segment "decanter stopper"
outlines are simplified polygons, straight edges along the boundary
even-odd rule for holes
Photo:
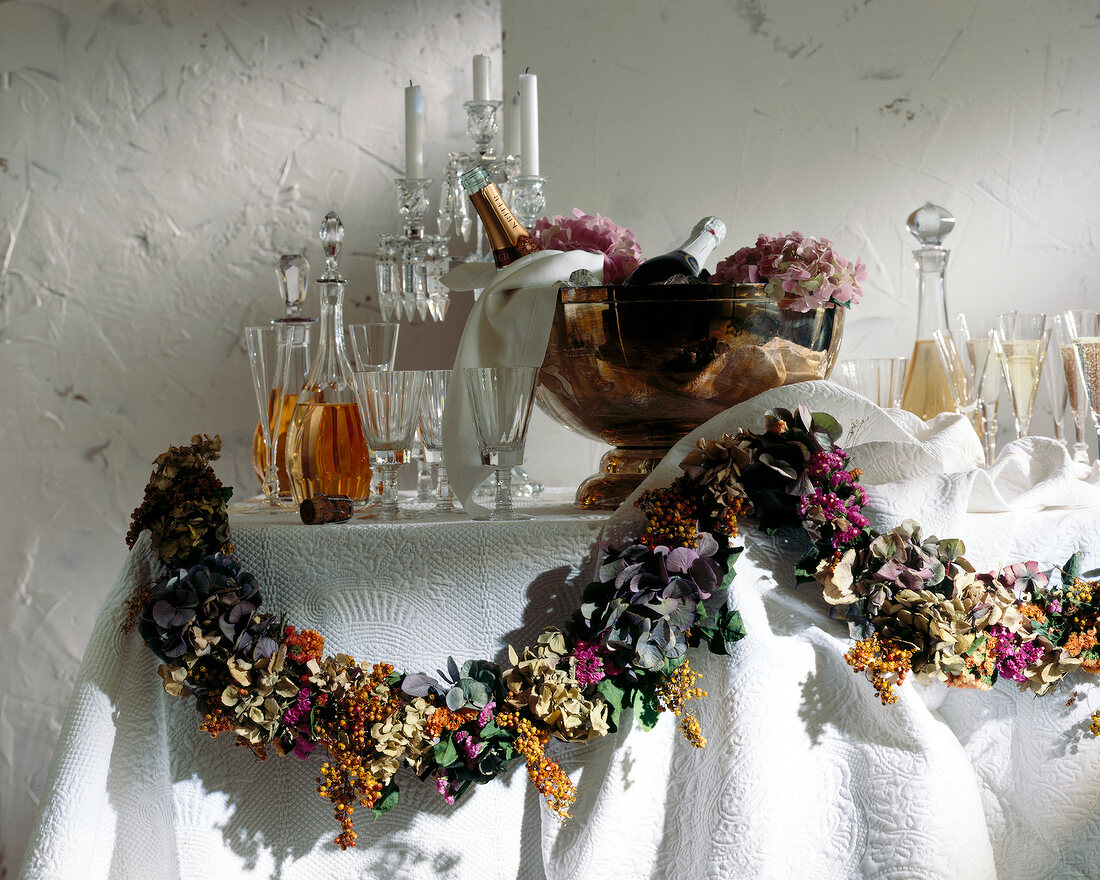
[[[319,282],[335,282],[346,283],[346,279],[342,277],[338,269],[336,258],[344,236],[344,227],[338,215],[331,210],[325,216],[322,222],[319,233],[326,259],[326,269],[323,275],[319,278]]]
[[[302,254],[285,254],[280,256],[277,265],[277,277],[279,288],[285,307],[285,318],[300,319],[302,305],[306,298],[308,289],[309,263]]]
[[[907,219],[907,229],[925,247],[931,246],[936,247],[940,246],[946,235],[952,231],[955,223],[955,217],[945,209],[929,202],[914,211]]]

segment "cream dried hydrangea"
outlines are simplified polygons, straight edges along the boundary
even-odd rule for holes
[[[598,694],[586,695],[583,686],[572,676],[568,662],[559,668],[568,651],[564,634],[555,628],[549,628],[540,635],[535,645],[524,649],[522,658],[509,648],[512,665],[502,676],[508,704],[515,708],[526,708],[558,738],[567,741],[586,741],[609,732],[606,703]]]
[[[370,773],[385,786],[403,764],[407,763],[418,770],[421,759],[432,747],[433,743],[426,733],[427,721],[436,710],[424,697],[418,697],[388,715],[385,719],[374,724],[371,730],[371,738],[375,753],[369,765]]]
[[[222,690],[221,702],[234,721],[233,732],[253,743],[269,742],[274,736],[287,704],[296,697],[299,689],[295,681],[283,672],[287,646],[283,645],[276,655],[253,662],[234,656],[230,657],[227,666],[232,682]]]

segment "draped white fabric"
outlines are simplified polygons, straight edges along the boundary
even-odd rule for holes
[[[156,663],[135,634],[121,636],[122,600],[153,568],[144,537],[109,596],[86,654],[24,869],[25,878],[192,877],[518,878],[522,880],[606,878],[940,878],[1017,880],[1093,877],[1100,862],[1100,742],[1086,733],[1088,711],[1100,707],[1100,687],[1083,677],[1073,706],[1066,695],[1036,699],[1002,682],[992,694],[904,684],[898,705],[886,708],[842,660],[850,642],[815,590],[792,582],[799,542],[749,533],[732,592],[750,633],[729,658],[693,655],[709,696],[695,706],[709,745],[699,752],[683,741],[669,717],[648,733],[631,726],[588,746],[552,748],[580,787],[571,822],[561,827],[542,807],[521,766],[447,809],[431,787],[405,775],[399,807],[376,822],[358,816],[359,848],[342,852],[329,842],[338,829],[311,786],[319,760],[271,759],[259,765],[248,752],[200,734],[192,705],[162,693]],[[590,554],[606,520],[545,505],[534,522],[484,523],[454,518],[446,522],[311,527],[235,516],[232,525],[240,559],[263,583],[265,604],[325,633],[328,649],[432,672],[453,656],[502,658],[508,644],[528,644],[543,627],[568,617],[591,570]],[[801,404],[833,413],[848,429],[846,440],[870,487],[875,525],[883,529],[910,515],[940,535],[961,537],[979,568],[1031,558],[1050,568],[1082,549],[1086,572],[1100,567],[1100,501],[1096,473],[1079,471],[1050,443],[1037,439],[1013,446],[990,472],[980,471],[978,445],[968,424],[947,416],[925,425],[902,413],[885,412],[830,383],[810,383],[762,395],[721,415],[697,434],[762,427],[765,408]],[[673,476],[689,436],[651,479],[662,484]],[[624,504],[610,531],[626,527],[633,509]]]

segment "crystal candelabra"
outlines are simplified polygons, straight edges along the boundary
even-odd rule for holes
[[[403,178],[395,180],[398,193],[398,212],[401,218],[403,230],[401,234],[380,234],[376,258],[377,283],[382,320],[416,322],[431,319],[438,322],[444,320],[449,304],[449,294],[441,279],[449,267],[448,235],[428,235],[425,230],[425,219],[430,207],[428,191],[433,181],[429,178]]]
[[[469,262],[492,262],[492,255],[479,220],[470,207],[469,200],[460,183],[461,175],[477,165],[486,167],[504,198],[520,221],[529,227],[544,213],[546,202],[544,190],[545,176],[520,176],[520,156],[511,154],[500,157],[495,154],[492,143],[499,130],[497,115],[501,101],[469,101],[464,103],[467,114],[467,133],[475,145],[471,152],[450,152],[442,188],[439,212],[439,229],[444,235],[452,231],[469,244],[473,232],[473,249],[465,259]]]

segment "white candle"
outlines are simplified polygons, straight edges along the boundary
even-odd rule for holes
[[[521,111],[520,140],[521,176],[539,176],[538,110],[537,78],[534,74],[524,73],[519,76],[520,83]]]
[[[520,156],[520,148],[519,132],[520,128],[520,96],[517,91],[512,97],[510,102],[504,107],[503,122],[503,147],[505,155]]]
[[[421,87],[417,85],[411,85],[405,88],[405,175],[407,179],[419,179],[423,177],[423,109],[421,91]]]
[[[488,56],[479,54],[473,57],[473,100],[484,102],[490,100],[490,60]]]

